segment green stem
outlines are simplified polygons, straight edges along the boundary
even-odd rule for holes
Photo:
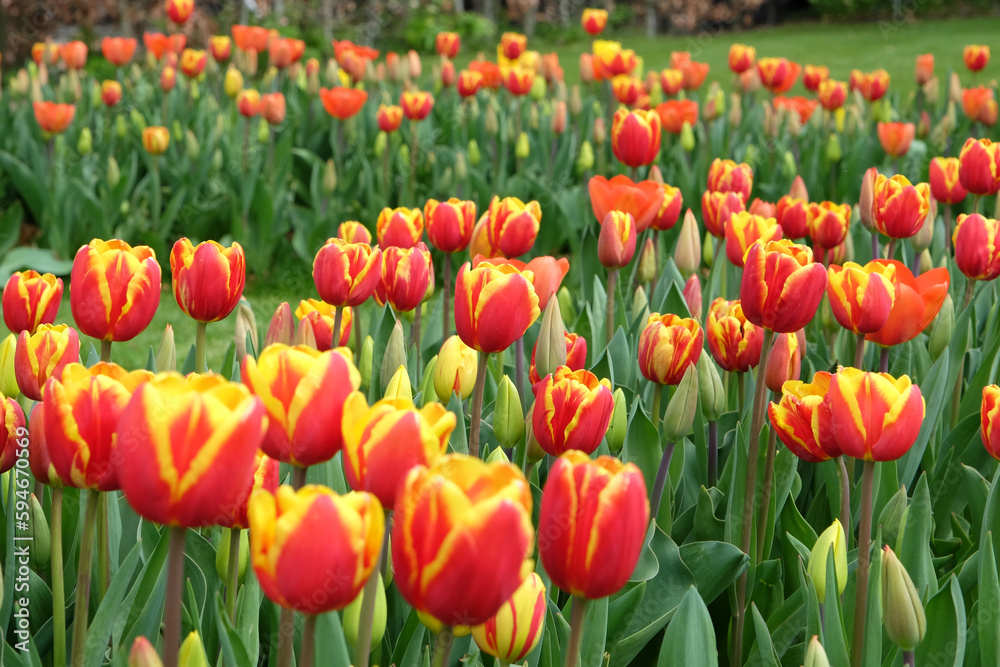
[[[836,457],[838,476],[840,488],[840,521],[843,527],[847,541],[847,547],[849,548],[853,532],[851,515],[850,500],[850,477],[848,473],[844,455]]]
[[[757,542],[756,546],[757,562],[761,562],[765,555],[765,542],[767,523],[769,516],[769,505],[771,496],[774,473],[774,464],[776,453],[776,432],[775,428],[769,428],[762,494],[762,498],[757,523]],[[771,401],[775,402],[781,399],[776,392],[772,392]]]
[[[421,330],[422,304],[418,304],[414,311],[414,319],[411,328],[411,343],[414,347],[415,351],[415,357],[417,373],[420,373],[422,369],[421,364]]]
[[[65,597],[62,530],[63,491],[61,487],[52,487],[51,534],[51,560],[50,565],[52,581],[53,629],[54,644],[53,649],[53,665],[66,665],[66,646]]]
[[[718,450],[718,425],[716,421],[712,421],[708,423],[708,450],[707,475],[708,487],[711,488],[717,486]]]
[[[237,600],[239,584],[239,557],[241,529],[233,526],[230,530],[230,542],[229,546],[228,571],[226,594],[226,607],[229,618],[234,627],[236,622]]]
[[[368,667],[371,649],[371,641],[379,578],[380,566],[387,558],[387,552],[389,540],[391,519],[390,512],[386,511],[385,529],[379,559],[376,563],[370,576],[363,589],[357,643],[355,650],[355,667]]]
[[[450,312],[451,272],[451,253],[446,253],[444,257],[443,278],[442,292],[443,294],[443,306],[442,310],[443,316],[443,341],[450,337]]]
[[[187,529],[178,525],[168,528],[170,532],[169,543],[166,600],[164,615],[164,667],[177,667],[181,632],[181,608],[184,585],[184,547]]]
[[[525,359],[524,348],[524,339],[523,335],[515,341],[515,386],[519,397],[522,402],[524,401],[524,363]]]
[[[315,632],[316,616],[311,614],[306,615],[303,628],[301,649],[299,667],[312,667],[315,648]]]
[[[856,345],[854,361],[854,367],[860,370],[863,370],[864,355],[865,335],[863,332],[856,335]]]
[[[108,502],[108,493],[100,493],[98,508],[98,532],[97,536],[98,560],[98,601],[102,600],[108,589],[110,581],[110,564]]]
[[[294,636],[294,610],[287,607],[281,607],[279,619],[278,646],[277,663],[278,667],[292,667]]]
[[[576,667],[579,661],[583,626],[586,612],[587,600],[579,596],[573,596],[571,603],[570,637],[564,664],[565,667]]]
[[[293,487],[296,491],[300,489],[305,485],[307,472],[308,468],[304,466],[293,466],[292,483]]]
[[[206,348],[206,336],[207,324],[204,322],[198,322],[197,325],[195,359],[195,364],[196,372],[201,373],[207,372],[205,346]]]
[[[112,341],[106,340],[102,340],[101,345],[100,360],[103,362],[111,362],[111,353]]]
[[[737,385],[738,407],[738,415],[741,419],[744,411],[746,393],[745,384],[745,377],[746,373],[742,371],[737,371]],[[759,363],[757,367],[759,372],[766,372],[766,369]],[[763,371],[759,370],[763,368],[765,369]]]
[[[614,325],[615,293],[618,273],[618,269],[608,269],[607,286],[606,323],[606,345],[610,345],[615,329]]]
[[[433,659],[432,663],[433,667],[445,667],[450,663],[448,662],[454,639],[454,635],[450,627],[445,626],[438,634],[435,645]]]
[[[747,469],[742,512],[741,551],[749,555],[753,528],[753,508],[755,496],[759,450],[759,436],[762,426],[766,389],[764,381],[768,358],[774,337],[774,331],[765,328],[760,361],[758,365],[750,432]],[[737,615],[732,649],[733,653],[732,665],[743,665],[742,647],[745,622],[747,581],[748,571],[745,570],[739,578],[737,592]]]
[[[472,404],[469,446],[469,454],[474,457],[479,457],[479,444],[481,421],[481,416],[483,405],[483,397],[487,367],[488,353],[480,352]]]
[[[84,661],[84,649],[87,633],[94,540],[96,529],[100,492],[91,488],[87,493],[85,518],[81,540],[75,603],[72,663],[74,667],[83,667]]]
[[[951,412],[951,428],[955,427],[959,419],[960,413],[962,388],[964,383],[964,355],[960,362],[952,399]],[[976,280],[972,279],[967,279],[965,294],[963,304],[963,311],[968,308],[972,300],[974,293]],[[968,327],[965,331],[958,334],[968,337]]]
[[[865,460],[862,478],[862,493],[860,513],[859,541],[857,554],[857,586],[856,590],[851,663],[851,667],[860,667],[862,660],[868,596],[868,588],[871,538],[873,485],[875,469],[875,462]]]

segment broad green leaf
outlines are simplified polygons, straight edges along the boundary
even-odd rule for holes
[[[726,542],[697,542],[681,545],[679,551],[681,558],[694,577],[700,598],[707,604],[711,603],[727,588],[735,582],[740,575],[749,565],[749,558],[737,547]]]
[[[983,543],[983,552],[980,557],[979,592],[977,615],[977,633],[979,641],[979,650],[983,667],[997,667],[1000,663],[1000,647],[997,642],[1000,638],[1000,616],[995,611],[1000,608],[1000,587],[991,537],[987,536]]]
[[[686,667],[696,665],[706,667],[714,667],[718,665],[718,652],[712,619],[706,606],[695,587],[691,587],[684,596],[665,632],[656,667]]]
[[[922,643],[915,649],[916,665],[938,665],[942,667],[961,667],[964,663],[967,629],[965,604],[958,580],[953,576],[938,593],[926,603],[925,608],[927,623],[927,632]]]
[[[927,474],[923,473],[918,482],[906,514],[906,523],[896,550],[900,561],[905,567],[922,599],[929,599],[937,593],[937,580],[931,559],[930,544],[932,514]]]
[[[599,598],[588,602],[583,627],[583,632],[580,651],[580,667],[599,667],[603,664],[608,618],[608,597]],[[578,599],[574,598],[572,603],[576,604]]]
[[[86,664],[100,664],[107,649],[117,617],[122,611],[121,604],[125,596],[134,571],[139,561],[140,549],[136,544],[125,558],[109,585],[108,589],[96,613],[87,630],[87,637],[85,646]]]

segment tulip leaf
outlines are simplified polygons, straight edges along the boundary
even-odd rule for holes
[[[607,354],[611,361],[611,367],[618,370],[613,382],[617,386],[631,386],[635,378],[633,376],[636,366],[634,358],[630,352],[624,329],[619,327],[614,334],[607,350]]]
[[[405,622],[397,638],[391,657],[391,664],[402,665],[412,665],[417,664],[417,658],[421,653],[421,648],[424,643],[424,637],[427,631],[418,618],[416,610],[410,609]],[[348,661],[342,664],[350,664]]]
[[[827,554],[827,560],[825,576],[825,591],[823,625],[823,645],[832,664],[845,665],[849,664],[850,660],[847,643],[846,633],[843,621],[833,549],[828,549]],[[877,590],[869,587],[870,592]]]
[[[130,609],[124,632],[125,639],[121,645],[130,647],[137,636],[153,637],[157,633],[161,622],[166,591],[166,569],[165,564],[168,550],[170,530],[163,530],[159,535],[159,539],[142,569],[136,581],[131,588],[123,606]]]
[[[186,356],[181,372],[185,376],[196,371],[196,345],[191,345]]]
[[[607,631],[607,645],[614,647],[624,633],[635,614],[644,595],[647,585],[645,581],[633,584],[628,584],[617,594],[613,596],[609,603]]]
[[[43,192],[43,184],[48,182],[48,178],[44,178],[37,174],[33,173],[27,165],[9,152],[0,150],[0,164],[28,206],[32,217],[36,220],[41,220],[44,213],[46,197]]]
[[[220,375],[224,378],[232,378],[237,371],[238,373],[238,365],[236,362],[236,358],[235,341],[231,341],[226,351],[220,371]]]
[[[334,665],[351,665],[345,635],[342,627],[340,615],[334,611],[319,615],[316,619],[315,636],[316,644],[315,655],[323,657],[324,661]]]
[[[7,628],[9,619],[12,612],[15,577],[17,566],[17,558],[14,551],[15,521],[9,519],[15,514],[9,509],[13,507],[16,479],[17,475],[10,472],[7,477],[8,481],[8,487],[5,492],[5,501],[4,506],[7,510],[4,514],[5,529],[4,548],[5,560],[2,581],[3,588],[2,592],[3,596],[0,602],[0,628]]]
[[[230,622],[225,607],[222,591],[216,590],[214,603],[216,624],[219,638],[220,649],[226,665],[251,665],[247,649],[239,635]],[[336,664],[349,664],[348,661]],[[327,654],[319,653],[324,656]]]
[[[715,632],[711,616],[696,587],[691,587],[684,596],[673,618],[667,627],[660,650],[656,667],[686,667],[692,665],[711,667],[718,666],[718,653]]]
[[[916,440],[897,465],[901,470],[900,483],[910,486],[919,469],[932,434],[936,433],[938,420],[945,411],[944,406],[946,397],[950,406],[954,385],[949,385],[947,380],[949,375],[949,355],[941,355],[931,368],[926,377],[921,380],[920,386],[925,393],[926,413]]]
[[[985,553],[985,540],[992,540],[992,549],[994,556],[1000,551],[1000,468],[998,468],[991,482],[989,495],[987,500],[986,509],[982,520],[980,536],[980,553]]]
[[[930,543],[932,514],[927,474],[923,473],[914,490],[910,505],[906,513],[906,522],[896,549],[901,563],[905,567],[922,599],[929,599],[937,593],[938,587],[930,550]]]
[[[960,405],[960,418],[964,419],[972,415],[979,416],[982,399],[982,389],[996,379],[1000,362],[1000,336],[995,336],[988,350],[983,351],[982,360],[978,369],[969,380]]]
[[[756,640],[757,651],[756,655],[762,667],[780,667],[780,658],[772,641],[771,635],[771,631],[764,619],[761,615],[755,603],[751,603],[751,610]]]
[[[679,547],[680,557],[694,577],[700,598],[707,604],[711,604],[718,596],[737,580],[740,575],[749,565],[749,558],[733,544],[720,541],[708,541],[684,544]]]
[[[248,574],[243,584],[240,588],[237,603],[236,630],[245,647],[248,647],[249,664],[257,664],[260,650],[259,629],[261,598],[261,589],[256,577]]]
[[[604,657],[608,618],[608,596],[587,602],[580,651],[580,667],[601,667]],[[577,604],[582,601],[574,597],[571,604]]]
[[[976,620],[980,654],[983,666],[1000,667],[1000,616],[994,611],[1000,608],[1000,586],[991,536],[987,536],[983,543],[983,550],[980,555],[979,572],[979,590],[978,611]]]
[[[149,347],[146,364],[144,369],[156,374],[156,359],[155,350],[151,344]]]
[[[457,393],[452,392],[448,405],[448,410],[454,414],[456,418],[456,426],[451,434],[449,442],[449,449],[454,452],[464,454],[468,454],[468,444],[465,425],[465,415],[462,401]]]
[[[807,617],[807,610],[805,594],[800,588],[787,597],[777,610],[773,612],[769,618],[766,626],[770,634],[769,643],[779,658],[783,657],[790,647],[795,638],[799,635]],[[758,652],[755,656],[753,653],[747,663],[754,665],[769,664],[764,656]]]
[[[926,603],[925,610],[927,631],[923,641],[915,650],[916,664],[960,667],[964,664],[967,629],[965,603],[957,577],[951,576],[944,587]],[[986,609],[987,613],[994,614],[994,609]]]

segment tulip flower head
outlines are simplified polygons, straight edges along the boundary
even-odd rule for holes
[[[604,219],[598,239],[598,258],[602,265],[610,269],[619,269],[628,265],[631,261],[635,251],[636,239],[636,222],[630,213],[619,211],[611,211]]]
[[[433,96],[429,92],[421,91],[404,91],[400,97],[400,105],[405,116],[412,121],[418,121],[422,120],[428,116],[433,108],[434,100]]]
[[[2,297],[3,320],[9,330],[17,334],[24,330],[33,335],[40,325],[53,323],[59,309],[63,293],[63,281],[52,274],[41,274],[33,270],[13,272],[4,287]]]
[[[659,211],[654,218],[650,226],[657,231],[665,231],[671,229],[676,223],[680,216],[680,212],[683,204],[683,198],[680,189],[665,183],[661,185],[663,192],[663,202]],[[637,223],[637,233],[640,231]]]
[[[906,155],[915,136],[915,125],[911,123],[891,122],[879,122],[877,126],[877,134],[882,147],[888,156],[898,158]]]
[[[415,309],[426,299],[429,289],[433,287],[434,276],[430,253],[422,241],[407,249],[395,246],[387,247],[383,253],[381,279],[376,288],[376,300],[381,303],[389,303],[397,312],[407,312]]]
[[[1000,225],[996,219],[987,218],[980,214],[974,213],[970,215],[959,214],[953,236],[956,265],[969,280],[992,280],[1000,276]]]
[[[775,217],[777,222],[781,227],[785,238],[798,239],[806,237],[809,233],[810,204],[807,200],[787,195],[783,195],[776,204]]]
[[[866,336],[866,340],[885,346],[897,345],[912,339],[922,332],[933,320],[939,311],[948,293],[950,278],[947,268],[937,268],[922,273],[916,278],[905,265],[898,261],[877,259],[866,265],[866,270],[878,271],[893,284],[895,292],[894,301],[887,320],[881,329]],[[875,264],[882,268],[868,268]]]
[[[745,163],[738,163],[729,159],[715,158],[709,167],[706,189],[712,192],[733,192],[740,195],[744,203],[749,201],[753,183],[753,172],[751,166]]]
[[[982,393],[981,410],[981,439],[988,453],[994,458],[1000,460],[1000,387],[994,384],[984,386]]]
[[[14,397],[0,395],[0,473],[5,473],[14,467],[23,443],[24,432],[27,431],[27,421],[22,409]]]
[[[392,133],[400,127],[403,117],[403,111],[402,107],[394,105],[380,105],[376,114],[376,119],[380,130],[387,133]]]
[[[832,552],[835,571],[835,579],[838,595],[842,595],[847,585],[848,574],[847,557],[847,541],[844,529],[838,519],[834,519],[833,524],[820,534],[810,553],[807,569],[819,599],[825,599],[829,556]]]
[[[960,180],[960,161],[958,157],[932,157],[929,164],[929,184],[933,198],[938,202],[951,205],[959,203],[965,199],[967,192]]]
[[[732,217],[745,210],[745,201],[740,193],[732,192],[718,192],[707,190],[702,194],[702,213],[705,230],[717,238],[725,238],[726,230]]]
[[[169,131],[166,127],[158,126],[150,126],[143,129],[142,134],[142,142],[144,149],[151,155],[156,156],[164,154],[169,147],[170,139],[170,135]]]
[[[275,92],[261,95],[260,115],[272,126],[279,125],[284,121],[286,114],[286,101],[284,95],[280,92]]]
[[[660,152],[661,136],[661,123],[659,115],[654,111],[635,110],[631,111],[620,107],[613,116],[611,132],[612,146],[615,157],[626,166],[637,167],[652,163]]]
[[[966,45],[963,50],[963,59],[967,68],[974,73],[980,71],[986,67],[990,59],[990,47],[987,45]]]
[[[853,262],[848,262],[842,266],[832,265],[828,271],[828,286],[827,290],[833,315],[841,326],[856,334],[867,334],[877,332],[885,325],[895,301],[895,287],[882,273],[886,266],[872,262],[863,267]]]
[[[435,51],[440,55],[452,59],[458,55],[460,49],[461,43],[460,35],[455,32],[451,32],[441,31],[435,37]]]
[[[117,105],[121,98],[122,94],[121,84],[113,80],[104,80],[101,85],[101,98],[104,104],[108,107],[113,107]]]
[[[807,64],[803,70],[803,84],[806,89],[814,93],[818,92],[820,84],[829,78],[829,68],[825,66],[818,66]]]
[[[443,252],[452,253],[464,250],[468,247],[476,221],[476,204],[471,201],[465,201],[455,198],[451,198],[443,202],[433,199],[428,200],[424,208],[424,217],[428,238],[433,246]]]
[[[165,5],[165,11],[172,22],[178,25],[183,25],[190,17],[194,9],[194,0],[166,0]]]
[[[559,456],[571,449],[590,454],[598,448],[609,426],[614,406],[610,382],[605,379],[599,380],[594,374],[584,370],[573,371],[566,366],[560,366],[554,373],[544,377],[536,391],[536,398],[532,414],[533,434],[544,451],[554,456]]]
[[[456,335],[451,335],[441,346],[434,369],[434,386],[436,394],[443,403],[448,403],[452,394],[456,394],[463,400],[467,399],[472,393],[477,376],[478,356],[475,350],[468,346]]]
[[[602,224],[609,213],[616,210],[631,214],[635,221],[637,234],[651,226],[664,209],[668,192],[666,188],[654,181],[648,180],[636,183],[624,175],[617,175],[609,180],[602,176],[593,176],[588,183],[588,191],[595,218]]]
[[[726,250],[728,260],[737,267],[742,267],[747,249],[754,243],[759,242],[765,243],[782,238],[782,229],[773,217],[768,218],[745,211],[741,211],[732,214],[725,226]]]
[[[747,320],[758,326],[780,333],[791,333],[803,328],[812,319],[826,290],[827,276],[823,266],[814,262],[812,251],[807,247],[795,244],[786,239],[767,243],[754,243],[747,252],[741,284],[740,298],[742,307]]]
[[[736,74],[740,74],[752,68],[756,61],[756,48],[739,43],[735,43],[730,46],[728,57],[728,63],[730,70]]]
[[[472,628],[471,632],[480,650],[508,663],[523,661],[540,642],[544,629],[546,613],[546,590],[540,576],[532,571],[515,592],[490,619]]]
[[[833,435],[828,403],[823,402],[830,388],[831,373],[819,370],[813,377],[811,382],[796,380],[784,383],[781,388],[781,399],[778,403],[771,402],[768,406],[768,415],[772,427],[783,444],[800,459],[811,462],[822,462],[839,456],[841,452]]]
[[[897,379],[888,374],[866,372],[852,368],[844,368],[832,377],[826,399],[829,403],[833,433],[841,450],[848,456],[867,461],[893,461],[904,455],[915,442],[925,415],[925,403],[919,388],[905,375]]]
[[[933,53],[927,53],[916,56],[915,63],[915,80],[918,85],[922,86],[928,82],[934,75],[934,67],[935,61]]]
[[[75,40],[59,45],[61,59],[70,70],[80,70],[85,67],[88,53],[88,47],[83,41]]]
[[[603,32],[606,26],[608,19],[608,12],[602,9],[584,8],[581,17],[581,25],[588,34],[595,36]],[[512,662],[517,660],[510,660],[507,662]]]
[[[214,60],[218,63],[225,62],[230,58],[232,46],[232,41],[230,37],[225,35],[214,35],[209,38],[208,49]]]
[[[215,322],[226,318],[236,307],[243,293],[246,272],[245,257],[242,247],[235,241],[228,249],[214,241],[205,241],[195,246],[185,237],[175,242],[171,252],[170,259],[174,297],[183,312],[199,322]]]
[[[759,363],[763,342],[763,330],[746,320],[739,300],[728,301],[718,296],[710,306],[705,328],[707,332],[709,349],[713,357],[722,369],[731,372],[746,372]]]
[[[536,239],[542,216],[541,207],[537,201],[530,201],[526,203],[515,197],[506,197],[502,199],[498,196],[494,196],[490,203],[487,213],[486,231],[489,243],[507,257],[517,257],[530,251]]]
[[[697,321],[691,318],[681,318],[676,315],[652,313],[648,317],[646,325],[640,336],[638,348],[638,359],[641,372],[648,381],[666,385],[676,385],[680,383],[688,367],[696,364],[702,352],[704,333]]]
[[[61,134],[71,123],[75,114],[75,106],[71,104],[58,104],[53,102],[35,101],[33,105],[34,116],[46,139],[52,135]]]
[[[180,64],[181,71],[189,78],[196,78],[203,72],[207,62],[207,53],[202,50],[186,49],[181,53]]]
[[[795,83],[801,70],[801,66],[795,62],[782,58],[767,57],[757,60],[757,70],[762,85],[774,94],[781,94],[790,90]]]
[[[357,114],[367,101],[368,95],[366,91],[356,88],[339,86],[332,89],[321,88],[319,94],[322,105],[329,115],[340,120],[345,120]]]
[[[133,57],[137,46],[137,41],[133,38],[128,38],[107,36],[102,39],[101,44],[102,55],[111,63],[117,67],[121,67],[128,64]]]
[[[827,79],[820,83],[817,92],[817,96],[824,109],[832,112],[842,108],[846,100],[847,88],[845,82]]]
[[[457,333],[464,343],[480,352],[490,353],[503,351],[524,334],[539,316],[538,297],[532,284],[533,274],[529,271],[522,272],[512,265],[494,265],[486,261],[473,268],[467,263],[461,267],[456,278],[455,295],[455,325]]]
[[[337,237],[349,243],[362,243],[371,245],[372,236],[367,228],[359,222],[351,220],[340,223],[337,232]]]
[[[684,130],[685,125],[692,127],[697,123],[699,111],[698,103],[692,100],[668,100],[656,106],[656,112],[660,119],[662,130],[673,135],[680,135]],[[661,86],[663,80],[661,77]]]
[[[796,333],[781,333],[775,336],[773,343],[768,356],[765,371],[765,386],[772,392],[780,392],[783,385],[790,381],[800,380],[801,362],[804,351],[800,342],[804,342],[804,333],[800,334]]]
[[[970,137],[966,141],[960,152],[959,159],[959,179],[962,186],[968,192],[979,196],[994,194],[1000,190],[1000,144],[992,142],[988,139],[974,139]]]
[[[838,204],[828,201],[813,203],[808,206],[807,226],[810,237],[813,243],[825,249],[831,249],[841,245],[847,236],[852,215],[852,207],[848,204]]]
[[[239,113],[246,118],[254,117],[260,112],[261,102],[261,97],[258,91],[253,89],[239,91],[236,100]]]
[[[346,345],[349,341],[353,322],[353,310],[349,307],[344,307],[341,319],[341,327],[338,335],[335,334],[337,308],[325,302],[314,299],[300,301],[295,313],[300,322],[299,328],[307,326],[312,330],[314,339],[317,349],[321,352]]]
[[[564,332],[565,348],[565,366],[574,371],[583,369],[586,365],[587,353],[587,346],[586,339],[576,333]],[[539,339],[532,351],[529,369],[529,380],[534,390],[542,379],[536,366],[536,354],[538,350]]]
[[[372,296],[381,277],[382,259],[382,252],[379,248],[372,249],[366,242],[351,242],[331,237],[317,253],[313,263],[313,276],[317,291],[323,301],[337,307],[349,306],[354,307],[359,306]]]
[[[424,217],[419,208],[410,209],[405,207],[393,208],[384,207],[379,215],[376,226],[376,233],[379,245],[384,249],[395,246],[405,249],[412,248],[421,241],[424,229]]]
[[[79,360],[79,340],[77,332],[65,324],[58,325],[40,324],[33,333],[23,330],[19,334],[14,355],[14,369],[17,387],[27,397],[36,401],[41,401],[46,381],[52,377],[61,377],[64,367]],[[8,391],[4,393],[11,396],[14,392]]]

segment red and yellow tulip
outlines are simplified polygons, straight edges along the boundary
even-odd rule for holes
[[[929,164],[929,184],[933,198],[938,202],[949,205],[959,203],[965,199],[967,192],[960,180],[960,162],[958,157],[932,157]]]
[[[599,236],[597,252],[600,263],[605,267],[611,269],[619,269],[629,264],[635,252],[636,238],[636,222],[630,213],[619,211],[612,211],[604,218]]]
[[[872,222],[876,230],[889,237],[898,239],[911,237],[919,231],[929,211],[930,205],[930,186],[924,182],[913,186],[906,177],[900,174],[894,175],[890,179],[880,173],[873,184]]]
[[[1000,276],[1000,224],[997,220],[989,218],[977,213],[971,215],[959,214],[953,234],[953,243],[955,251],[955,260],[958,267],[966,277],[972,280],[992,280]]]
[[[41,274],[33,270],[13,272],[4,287],[2,297],[3,320],[9,330],[17,334],[23,331],[33,334],[41,324],[53,324],[60,306],[63,293],[63,281],[52,274]]]
[[[757,70],[762,85],[774,94],[781,94],[790,90],[798,78],[801,68],[798,63],[782,58],[768,57],[757,60]]]
[[[581,25],[587,33],[593,36],[599,35],[605,29],[608,18],[608,12],[602,9],[584,8],[581,17]],[[512,662],[516,660],[508,660],[508,662]]]
[[[377,248],[373,249],[365,242],[353,242],[345,241],[340,238],[330,238],[316,254],[313,264],[313,276],[317,291],[323,301],[337,307],[358,307],[372,296],[381,277],[382,261],[382,251]]]
[[[717,238],[725,238],[726,230],[732,217],[745,210],[745,201],[740,193],[734,192],[718,192],[707,190],[702,194],[702,214],[705,227],[709,233]]]
[[[774,218],[766,218],[743,210],[732,214],[725,226],[726,252],[728,260],[737,267],[742,267],[747,249],[756,242],[766,243],[782,238],[783,231]]]
[[[380,130],[387,133],[392,133],[400,127],[403,117],[403,111],[402,107],[395,105],[388,105],[380,104],[376,114],[376,120]]]
[[[540,642],[545,625],[546,613],[546,588],[540,576],[532,571],[515,592],[490,619],[470,630],[480,650],[508,664],[524,660]]]
[[[386,248],[383,254],[381,278],[376,288],[376,298],[379,303],[389,303],[396,311],[403,312],[414,310],[424,301],[434,284],[434,276],[430,253],[422,241],[408,249],[394,246]]]
[[[981,439],[988,453],[993,457],[1000,460],[1000,387],[994,384],[985,386],[982,391],[981,412]]]
[[[715,158],[709,166],[707,181],[707,190],[713,192],[733,192],[739,194],[744,203],[748,202],[753,184],[753,170],[747,163],[738,163],[729,159]]]
[[[503,351],[524,334],[539,316],[538,297],[532,284],[533,274],[529,271],[522,272],[512,265],[494,265],[486,261],[473,268],[467,263],[462,266],[457,275],[455,290],[455,325],[457,333],[465,344],[481,352],[491,353]]]
[[[440,55],[452,59],[458,55],[460,49],[461,43],[460,35],[456,32],[451,32],[443,31],[437,33],[435,37],[435,51]]]
[[[443,252],[452,253],[464,250],[468,247],[476,221],[476,204],[472,201],[467,201],[454,198],[450,198],[446,201],[440,202],[435,199],[428,200],[424,208],[424,216],[428,238],[433,246]]]
[[[961,184],[967,192],[980,196],[995,194],[1000,190],[1000,145],[986,138],[976,139],[969,137],[960,151],[959,162],[959,179]]]
[[[14,359],[14,368],[17,385],[21,393],[34,401],[41,401],[45,384],[50,377],[60,378],[66,365],[79,361],[79,340],[77,331],[67,325],[40,324],[33,334],[24,329],[19,333]]]
[[[430,113],[434,104],[434,97],[430,92],[415,90],[417,91],[405,91],[401,93],[399,103],[405,116],[412,121],[419,121],[425,119]]]
[[[566,361],[565,366],[574,371],[581,370],[586,366],[587,352],[587,343],[585,338],[575,333],[565,332],[564,334],[566,349]],[[534,390],[535,388],[542,379],[539,374],[535,363],[538,341],[533,348],[529,368],[529,380]]]
[[[530,201],[526,203],[515,197],[506,197],[502,199],[495,195],[490,203],[487,215],[487,234],[490,245],[507,257],[516,257],[524,254],[531,250],[537,236],[542,216],[541,207],[537,201]]]
[[[742,307],[747,320],[758,326],[780,333],[791,333],[803,328],[812,319],[826,290],[827,274],[823,266],[814,262],[812,251],[807,247],[795,244],[787,240],[778,240],[766,244],[754,243],[747,252],[741,285],[740,298]]]
[[[614,404],[610,381],[605,379],[599,380],[594,374],[584,370],[575,371],[566,366],[560,366],[555,372],[542,379],[535,392],[535,401],[532,413],[533,434],[544,451],[554,456],[559,456],[571,449],[590,454],[599,446],[609,426]]]
[[[691,318],[681,318],[676,315],[652,313],[648,317],[646,325],[640,336],[638,348],[638,359],[641,372],[651,382],[668,385],[678,385],[683,378],[688,367],[696,364],[702,352],[704,333],[697,321]]]
[[[848,204],[838,204],[828,201],[813,203],[808,205],[807,227],[810,238],[814,244],[826,250],[839,246],[847,236],[852,215],[852,207]]]
[[[661,123],[659,115],[655,111],[631,110],[619,108],[613,116],[611,132],[612,147],[615,157],[626,166],[637,167],[652,163],[659,153],[661,141]]]
[[[279,486],[279,462],[260,451],[256,452],[253,477],[245,492],[243,499],[229,514],[225,515],[219,520],[218,525],[225,528],[232,528],[245,529],[249,527],[249,521],[248,512],[250,499],[255,495],[262,492],[274,494]]]
[[[707,332],[709,349],[713,357],[722,369],[731,372],[745,372],[759,363],[763,342],[763,331],[745,318],[739,300],[728,301],[720,297],[714,300],[710,306],[705,328]]]
[[[194,0],[166,0],[165,6],[165,10],[171,21],[178,25],[184,24],[190,17],[194,10]]]
[[[391,208],[385,207],[379,214],[376,225],[376,235],[380,246],[384,249],[395,246],[402,248],[412,248],[422,239],[424,228],[424,217],[419,208]]]
[[[800,348],[800,337],[797,333],[782,333],[775,336],[766,364],[764,382],[767,389],[773,392],[780,392],[784,383],[799,380],[803,350]],[[804,331],[801,340],[804,341]]]
[[[24,412],[14,397],[5,397],[0,393],[0,473],[5,473],[15,465],[24,435],[27,424]]]
[[[227,249],[215,241],[206,241],[195,246],[185,237],[176,241],[171,251],[170,260],[174,296],[182,312],[200,322],[214,322],[224,319],[236,308],[242,295],[245,283],[246,269],[245,255],[239,243],[235,242]]]
[[[885,265],[872,262],[863,267],[853,262],[848,262],[842,266],[832,265],[828,271],[828,286],[827,290],[833,315],[841,326],[856,334],[867,334],[877,332],[885,325],[895,301],[895,289],[891,281],[884,276]]]
[[[987,45],[966,45],[963,50],[963,59],[966,66],[971,72],[977,72],[985,68],[989,62],[990,58],[990,47]]]
[[[349,243],[364,243],[370,245],[372,240],[371,233],[364,225],[357,221],[352,220],[343,222],[338,226],[337,237]]]
[[[818,66],[806,64],[803,71],[803,84],[806,89],[814,93],[818,91],[821,83],[829,78],[829,68],[825,66]]]
[[[777,223],[781,226],[785,238],[798,239],[806,237],[809,233],[810,205],[808,201],[788,195],[784,195],[777,201],[775,216]]]
[[[830,79],[826,79],[820,83],[817,92],[817,96],[824,109],[831,112],[836,111],[842,107],[846,101],[847,87],[844,82]]]
[[[353,321],[353,310],[349,307],[344,307],[339,335],[334,335],[337,308],[325,302],[314,299],[301,300],[295,312],[295,316],[300,322],[300,326],[308,325],[312,328],[318,351],[322,352],[345,345],[349,342]]]
[[[728,67],[736,74],[741,74],[754,66],[756,61],[756,48],[739,43],[733,43],[730,47],[728,54]]]
[[[823,402],[830,388],[831,374],[825,371],[818,371],[810,382],[792,381],[782,385],[780,402],[768,404],[768,413],[770,422],[781,442],[798,457],[809,462],[821,462],[840,456],[841,452],[833,434],[829,404]]]

